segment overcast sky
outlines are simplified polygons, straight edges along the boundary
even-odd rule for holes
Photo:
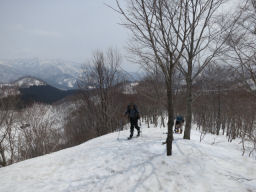
[[[37,57],[41,59],[61,59],[82,62],[86,61],[96,49],[106,49],[109,47],[115,47],[121,50],[122,54],[126,52],[125,45],[129,39],[127,30],[118,24],[120,21],[120,16],[103,3],[114,4],[114,0],[0,0],[0,59],[25,58]],[[124,68],[132,70],[137,70],[136,66],[130,64]]]
[[[124,27],[119,25],[120,21],[120,16],[115,12],[104,4],[105,3],[115,6],[114,0],[0,0],[0,59],[30,58],[35,57],[42,59],[56,59],[69,60],[79,62],[86,62],[95,50],[99,49],[104,50],[110,47],[118,48],[122,53],[127,56],[125,47],[129,39],[128,31]],[[139,68],[134,64],[128,63],[124,57],[123,62],[123,67],[129,71],[135,71]],[[241,0],[230,0],[225,9],[229,11],[233,4]]]

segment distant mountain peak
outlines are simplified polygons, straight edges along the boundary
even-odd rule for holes
[[[45,82],[37,78],[29,76],[24,76],[26,77],[22,77],[17,80],[14,81],[10,83],[0,83],[0,98],[1,98],[13,95],[19,95],[20,93],[19,89],[22,88],[29,88],[33,86],[43,86],[48,85]]]
[[[12,83],[11,84],[20,88],[28,88],[32,86],[40,86],[47,85],[44,81],[34,77],[30,76],[24,76],[26,77],[22,77],[17,80],[16,80]]]

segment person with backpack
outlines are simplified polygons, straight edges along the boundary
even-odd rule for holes
[[[174,129],[175,133],[179,133],[182,134],[183,130],[182,128],[184,123],[184,119],[183,116],[179,115],[176,117],[175,130]]]
[[[138,125],[138,120],[140,117],[140,115],[136,105],[131,103],[131,104],[127,106],[127,109],[125,113],[125,117],[127,115],[130,121],[130,136],[127,138],[130,139],[133,137],[134,129],[135,127],[137,130],[137,137],[141,136],[140,135],[140,127]]]

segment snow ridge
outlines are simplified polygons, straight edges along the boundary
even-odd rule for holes
[[[165,153],[165,147],[161,144],[165,139],[165,128],[147,128],[144,124],[142,127],[142,136],[128,141],[126,138],[129,134],[128,130],[120,132],[120,136],[117,141],[118,133],[113,133],[97,138],[78,146],[40,157],[32,159],[9,166],[0,170],[0,191],[9,192],[44,192],[53,191],[57,192],[70,191],[74,192],[91,191],[117,192],[136,191],[145,191],[149,192],[164,191],[169,191],[190,192],[188,191],[209,192],[241,192],[256,191],[256,160],[241,155],[239,141],[228,143],[225,137],[219,136],[207,135],[202,143],[199,142],[200,133],[196,130],[192,130],[191,141],[183,140],[181,135],[175,135],[175,139],[173,145],[173,156],[167,157]]]

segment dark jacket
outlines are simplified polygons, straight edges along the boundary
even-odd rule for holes
[[[129,105],[128,104],[127,109],[125,113],[126,116],[127,114],[129,118],[134,119],[139,119],[140,117],[139,112],[136,105],[132,105],[134,106],[133,109],[131,105]]]

